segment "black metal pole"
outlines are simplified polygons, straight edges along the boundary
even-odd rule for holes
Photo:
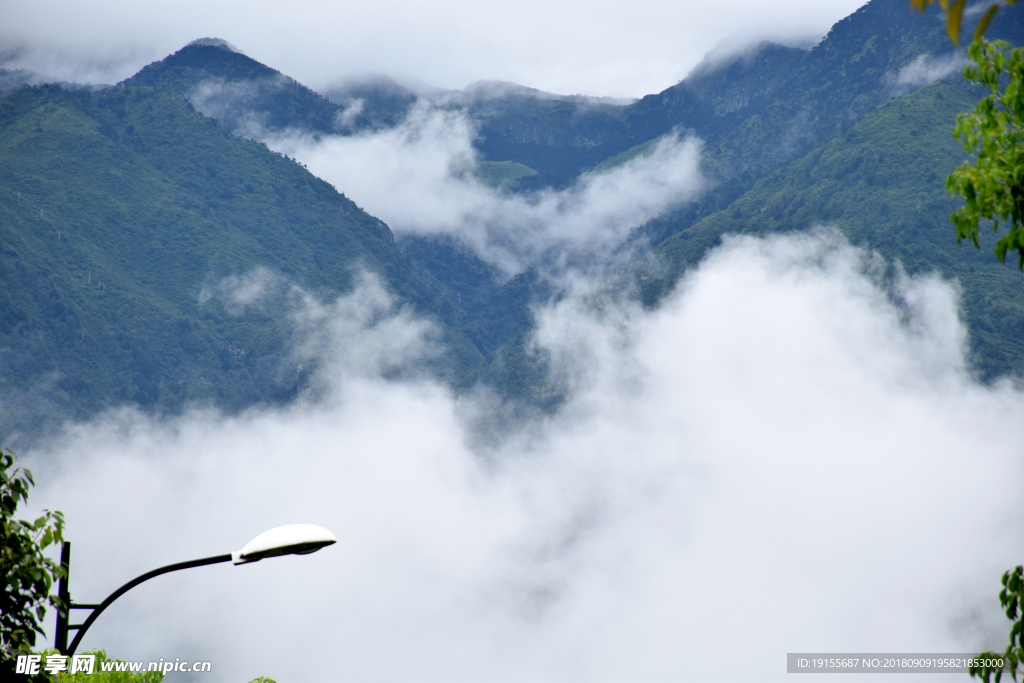
[[[92,612],[82,625],[69,625],[65,623],[64,638],[66,643],[67,629],[77,629],[77,634],[65,653],[62,649],[62,653],[70,656],[74,654],[85,633],[100,614],[115,600],[130,589],[147,580],[169,572],[206,565],[231,561],[231,554],[226,554],[168,565],[151,571],[139,576],[123,585],[98,605],[77,605],[72,607],[93,608]],[[61,638],[58,621],[58,638]]]
[[[63,570],[63,574],[58,583],[58,596],[62,603],[62,609],[58,609],[57,613],[55,643],[55,648],[62,654],[66,654],[68,627],[70,616],[70,599],[68,586],[69,576],[70,552],[71,542],[63,542],[61,553],[61,566]]]

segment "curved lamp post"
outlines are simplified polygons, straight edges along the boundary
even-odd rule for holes
[[[64,612],[58,610],[55,640],[55,647],[62,655],[73,655],[87,630],[104,610],[121,595],[141,583],[159,575],[179,570],[230,561],[237,565],[260,561],[265,558],[293,554],[308,554],[335,543],[337,539],[330,531],[322,527],[306,524],[296,524],[278,527],[262,533],[247,544],[241,551],[168,565],[151,571],[137,577],[119,588],[99,604],[71,604],[68,586],[68,577],[70,558],[70,541],[62,544],[61,562],[65,576],[59,580],[58,595],[68,607]],[[83,623],[75,625],[68,624],[71,609],[85,609],[92,610]],[[70,646],[66,645],[69,630],[77,630],[76,635]]]

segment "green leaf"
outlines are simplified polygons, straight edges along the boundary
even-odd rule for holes
[[[956,0],[949,7],[947,14],[947,33],[950,39],[955,45],[959,46],[959,35],[962,15],[966,0]]]
[[[999,8],[998,3],[992,4],[979,21],[975,29],[973,37],[973,41],[977,41],[981,39]]]

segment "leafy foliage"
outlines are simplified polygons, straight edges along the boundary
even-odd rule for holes
[[[2,551],[0,558],[0,572],[4,576],[3,591],[0,595],[0,672],[14,673],[17,654],[30,654],[38,635],[43,633],[41,622],[45,615],[47,604],[59,609],[66,609],[57,595],[49,593],[54,582],[63,576],[63,570],[57,562],[43,554],[44,549],[63,541],[64,520],[62,513],[47,511],[33,521],[19,520],[14,517],[19,504],[27,502],[29,490],[34,483],[31,473],[24,468],[14,467],[15,455],[6,449],[0,449],[0,537]]]
[[[970,672],[971,677],[977,676],[989,683],[994,673],[996,683],[1000,681],[1003,672],[1009,670],[1015,681],[1017,673],[1024,667],[1024,566],[1018,565],[1015,569],[1006,571],[1002,578],[1002,589],[999,594],[1000,602],[1008,619],[1013,622],[1009,636],[1009,643],[1004,653],[987,652],[977,655],[979,659],[987,660],[1000,659],[1005,660],[1005,667],[971,667]]]
[[[1011,49],[1007,42],[979,40],[970,44],[969,55],[972,61],[964,70],[965,77],[988,88],[990,93],[979,101],[973,113],[962,114],[957,117],[954,135],[962,140],[968,152],[977,154],[976,163],[964,162],[947,179],[947,187],[951,194],[964,196],[966,205],[954,211],[951,218],[956,227],[957,241],[968,238],[978,247],[979,219],[992,219],[993,232],[998,233],[1000,219],[1009,231],[995,243],[995,255],[1004,262],[1008,251],[1018,251],[1018,268],[1024,269],[1024,48]]]

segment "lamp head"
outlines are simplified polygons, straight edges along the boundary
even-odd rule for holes
[[[337,539],[329,530],[319,526],[307,524],[295,524],[277,527],[261,534],[248,543],[243,549],[232,553],[232,560],[235,565],[259,561],[264,558],[292,554],[308,554],[316,551],[323,547],[336,543]]]

